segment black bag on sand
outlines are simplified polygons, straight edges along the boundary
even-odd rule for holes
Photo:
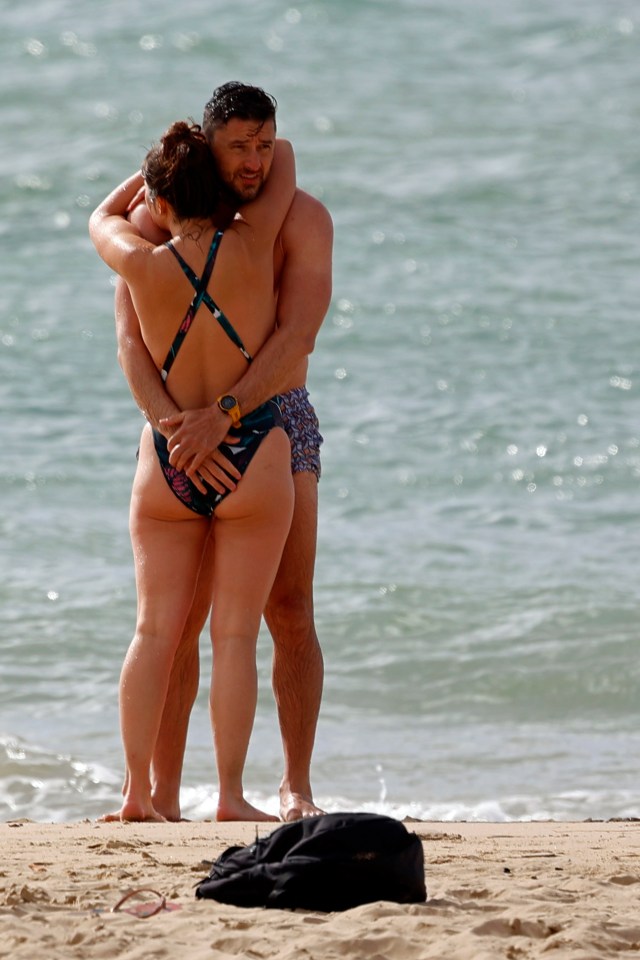
[[[426,901],[423,848],[419,836],[409,832],[401,822],[390,817],[366,813],[330,813],[285,824],[248,847],[229,847],[214,863],[208,876],[197,885],[196,896],[238,906],[337,911],[380,900],[402,903],[417,903]]]

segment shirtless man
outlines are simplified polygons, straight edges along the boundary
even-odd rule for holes
[[[230,389],[229,413],[216,406],[181,413],[165,389],[141,337],[139,324],[126,286],[119,280],[116,295],[116,324],[119,360],[136,402],[148,420],[168,437],[172,465],[185,470],[197,484],[202,475],[211,483],[233,489],[234,484],[227,474],[238,475],[217,450],[238,410],[245,415],[276,394],[283,395],[283,415],[291,443],[295,504],[291,528],[264,616],[274,641],[272,680],[283,745],[284,769],[280,787],[280,816],[285,822],[321,813],[313,801],[310,779],[310,765],[323,687],[323,660],[315,629],[313,609],[313,579],[316,548],[320,433],[305,387],[308,358],[330,303],[333,230],[330,214],[320,202],[298,188],[276,245],[275,277],[278,288],[277,327],[240,380]],[[205,550],[193,606],[177,653],[153,761],[154,807],[169,820],[180,819],[179,791],[189,718],[199,685],[199,637],[209,612],[211,568],[209,550]],[[251,105],[252,88],[231,82],[217,89],[205,108],[203,127],[222,178],[229,188],[230,215],[258,193],[269,173],[271,153],[264,148],[260,125],[252,122]],[[133,211],[139,229],[156,243],[167,239],[153,232],[143,209]]]

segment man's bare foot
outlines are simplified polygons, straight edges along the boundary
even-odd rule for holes
[[[130,801],[125,801],[120,810],[114,813],[108,813],[98,818],[98,822],[166,822],[166,818],[156,811],[152,805],[143,805]]]
[[[152,798],[153,805],[156,812],[162,816],[167,822],[183,822],[184,818],[182,817],[179,803],[162,802],[154,795]]]
[[[325,811],[316,806],[311,796],[299,794],[292,791],[281,789],[280,794],[280,813],[281,819],[285,822],[291,822],[301,819],[314,817],[323,815]]]
[[[224,802],[220,801],[217,808],[216,815],[216,820],[220,822],[227,821],[240,821],[279,822],[279,818],[260,810],[252,805],[243,798],[239,800],[229,800]]]

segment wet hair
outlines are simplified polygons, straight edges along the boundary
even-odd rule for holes
[[[147,154],[142,166],[142,173],[152,197],[159,197],[169,202],[179,220],[213,217],[220,198],[220,186],[219,179],[209,146],[200,126],[191,120],[174,122]]]
[[[212,96],[205,106],[202,127],[205,135],[209,141],[217,128],[225,125],[232,119],[255,121],[261,127],[268,120],[273,121],[275,128],[277,100],[259,87],[244,84],[237,81],[231,81],[215,89]]]

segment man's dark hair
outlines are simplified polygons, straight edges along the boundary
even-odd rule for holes
[[[216,128],[225,125],[233,118],[244,120],[254,121],[261,126],[268,120],[272,120],[275,127],[277,103],[276,99],[258,87],[249,85],[236,81],[231,81],[215,89],[212,96],[205,106],[202,127],[206,137],[209,141]]]

